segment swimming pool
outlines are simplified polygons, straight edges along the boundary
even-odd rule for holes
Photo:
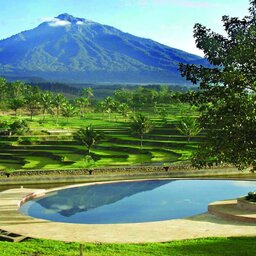
[[[43,197],[28,201],[20,207],[19,211],[23,214],[36,218],[45,219],[50,221],[61,222],[87,224],[107,224],[148,222],[182,218],[202,213],[207,211],[207,207],[209,203],[214,201],[235,198],[246,194],[250,191],[254,191],[256,187],[256,181],[213,180],[146,180],[142,181],[119,182],[88,185],[63,189],[48,193]]]

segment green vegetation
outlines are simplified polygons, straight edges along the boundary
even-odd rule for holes
[[[256,171],[256,138],[255,136],[256,126],[256,61],[255,56],[256,46],[255,42],[256,38],[256,0],[250,0],[249,15],[242,19],[223,16],[222,20],[226,33],[226,37],[214,32],[200,24],[196,24],[194,28],[194,36],[196,39],[197,47],[203,51],[206,58],[213,66],[210,68],[192,65],[180,65],[181,74],[192,82],[200,85],[200,91],[195,93],[190,101],[199,106],[200,118],[199,117],[200,125],[204,130],[206,135],[197,152],[194,157],[193,163],[198,167],[207,166],[224,163],[234,165],[240,169],[252,166],[252,171]]]
[[[132,117],[132,123],[131,121],[130,127],[133,133],[138,134],[140,137],[140,149],[143,149],[143,143],[144,135],[148,133],[153,129],[152,124],[149,118],[148,117],[141,114],[136,115],[138,116]]]
[[[127,244],[103,244],[99,243],[95,244],[84,244],[84,255],[93,256],[123,255],[128,256],[141,256],[152,255],[159,256],[163,255],[187,256],[185,255],[194,256],[214,256],[218,255],[227,256],[241,255],[246,256],[254,256],[256,247],[255,242],[255,237],[246,237],[244,238],[218,238],[200,239],[170,242],[166,243]],[[68,243],[55,241],[45,240],[29,239],[29,240],[19,243],[0,242],[0,246],[1,256],[8,256],[33,255],[42,256],[40,255],[49,256],[68,256],[79,255],[79,243]]]
[[[183,94],[175,92],[164,86],[148,87],[137,87],[133,90],[122,89],[116,90],[113,97],[106,97],[103,101],[93,97],[93,91],[89,88],[83,89],[77,97],[70,99],[59,93],[55,94],[20,82],[8,83],[2,78],[0,83],[4,97],[1,98],[0,111],[1,118],[0,127],[0,170],[15,169],[67,169],[84,168],[89,165],[86,157],[90,154],[93,167],[144,164],[154,164],[173,163],[189,160],[199,141],[201,135],[195,136],[192,141],[187,141],[186,136],[177,131],[176,127],[180,119],[190,114],[196,117],[197,111],[186,103],[182,103],[180,99]],[[19,108],[14,108],[10,103],[14,97],[21,98]],[[137,119],[142,125],[139,130],[132,125]],[[87,129],[92,123],[93,129]],[[97,135],[104,133],[103,137]],[[88,149],[87,153],[84,146]]]
[[[188,116],[181,119],[177,127],[178,131],[180,131],[180,133],[186,136],[187,136],[189,142],[191,138],[197,135],[201,132],[201,129],[196,119],[192,117]]]
[[[103,136],[100,132],[95,130],[92,125],[91,123],[90,125],[85,128],[81,128],[76,132],[74,136],[75,140],[76,140],[80,143],[84,144],[86,147],[88,151],[88,154],[90,154],[91,147],[98,143]]]
[[[246,195],[246,199],[252,202],[256,202],[256,192],[249,192],[247,196]]]
[[[200,140],[200,136],[194,138],[189,143],[185,136],[179,133],[176,128],[177,118],[172,115],[168,115],[168,124],[163,127],[156,115],[152,120],[154,127],[151,132],[145,135],[143,140],[144,144],[143,150],[140,150],[140,137],[133,134],[130,130],[129,124],[121,115],[117,115],[118,121],[108,121],[108,117],[102,117],[102,113],[87,114],[87,118],[73,117],[67,122],[65,117],[59,117],[58,123],[55,122],[57,118],[47,115],[44,122],[42,115],[35,116],[31,122],[29,116],[2,116],[2,120],[10,124],[17,120],[26,120],[30,128],[30,132],[23,135],[16,135],[8,136],[9,132],[0,136],[0,169],[12,168],[17,169],[55,169],[84,168],[83,160],[87,153],[83,145],[73,139],[73,134],[82,127],[88,127],[92,122],[96,131],[100,132],[104,131],[104,136],[91,150],[91,156],[95,159],[95,166],[123,165],[147,163],[177,162],[188,159]],[[111,119],[115,119],[115,113],[112,113]]]

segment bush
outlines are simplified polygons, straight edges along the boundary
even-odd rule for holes
[[[28,123],[24,120],[18,120],[14,122],[10,125],[9,129],[10,133],[10,135],[13,134],[21,135],[25,134],[29,132],[29,128]]]
[[[246,195],[246,200],[248,200],[252,202],[256,202],[256,192],[249,192],[247,196]]]
[[[4,172],[7,178],[9,178],[14,171],[15,173],[15,169],[12,168],[8,168],[4,170]]]
[[[38,143],[39,139],[40,138],[34,137],[22,137],[18,139],[18,143],[22,145],[34,145]]]

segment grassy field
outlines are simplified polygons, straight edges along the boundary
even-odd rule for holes
[[[110,121],[107,115],[92,113],[83,118],[77,117],[71,118],[68,121],[64,118],[60,117],[57,124],[53,117],[47,116],[44,121],[42,116],[35,116],[32,121],[26,116],[19,117],[7,115],[1,116],[1,120],[6,120],[9,122],[19,119],[27,119],[31,130],[30,134],[23,136],[0,136],[0,170],[13,169],[64,169],[85,168],[86,164],[84,160],[86,153],[85,147],[73,140],[72,133],[79,128],[84,127],[92,123],[96,129],[103,131],[105,135],[104,139],[98,144],[92,148],[92,156],[95,161],[94,167],[109,166],[135,165],[139,164],[150,165],[161,165],[164,163],[175,163],[187,160],[195,149],[201,137],[197,137],[188,142],[186,137],[180,134],[176,128],[177,123],[182,113],[178,112],[177,108],[172,108],[165,124],[157,115],[150,115],[153,122],[154,128],[150,133],[145,135],[143,150],[140,149],[140,141],[138,137],[131,133],[128,121],[118,114],[112,113]]]
[[[148,255],[163,256],[187,256],[185,255],[193,256],[251,256],[255,255],[256,245],[256,237],[249,238],[245,237],[239,238],[213,238],[179,241],[164,243],[131,244],[84,244],[84,255],[89,256],[115,256],[119,255],[132,256],[144,256]],[[0,242],[0,256],[18,256],[22,255],[33,256],[72,256],[79,255],[79,243],[67,243],[55,241],[32,239],[19,243]]]

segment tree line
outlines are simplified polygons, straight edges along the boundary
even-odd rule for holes
[[[58,121],[60,114],[68,119],[73,116],[77,115],[84,116],[89,109],[95,112],[102,112],[108,114],[110,120],[111,113],[120,113],[123,117],[127,118],[129,113],[138,109],[145,107],[155,107],[159,115],[165,118],[167,114],[165,110],[166,105],[174,104],[188,101],[184,95],[189,93],[176,92],[172,91],[168,86],[160,86],[156,88],[147,88],[145,85],[132,90],[128,89],[118,89],[114,92],[113,96],[109,96],[102,100],[96,99],[92,88],[82,88],[78,96],[70,99],[62,93],[56,93],[46,90],[42,90],[37,86],[26,84],[20,81],[9,83],[3,78],[0,78],[0,89],[1,93],[0,98],[0,109],[7,111],[13,111],[15,115],[27,112],[32,120],[36,114],[43,114],[43,121],[48,113],[56,117],[56,121]]]

